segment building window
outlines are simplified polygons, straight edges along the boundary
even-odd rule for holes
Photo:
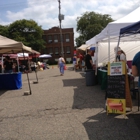
[[[49,48],[49,54],[53,54],[53,48]]]
[[[58,35],[54,35],[54,42],[57,43],[58,41]]]
[[[66,58],[66,61],[70,63],[72,60],[71,58]]]
[[[52,43],[53,42],[52,37],[52,35],[48,35],[48,43]]]
[[[45,55],[47,52],[47,48],[45,48],[42,50]]]
[[[58,55],[59,53],[59,48],[57,46],[55,49],[55,55]]]
[[[67,34],[65,36],[66,41],[65,39],[66,42],[70,42],[70,36],[71,35]]]
[[[43,35],[42,38],[45,42],[47,42],[47,38],[46,35]]]
[[[64,42],[65,41],[64,34],[62,34],[62,42]],[[60,43],[61,41],[61,34],[60,36]]]
[[[66,48],[66,53],[69,54],[70,54],[70,47],[68,45]]]

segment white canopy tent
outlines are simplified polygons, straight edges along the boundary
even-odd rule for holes
[[[140,12],[140,7],[137,8],[137,9],[133,11],[129,14],[122,18],[116,21],[112,22],[109,23],[99,34],[87,41],[86,40],[86,44],[91,45],[98,46],[98,64],[101,63],[111,61],[113,61],[115,57],[114,49],[117,45],[119,37],[120,29],[127,26],[140,20],[139,16],[138,16]],[[127,60],[132,60],[132,59],[136,52],[138,52],[140,49],[140,35],[133,35],[133,38],[131,35],[131,39],[129,36],[122,38],[121,37],[120,44],[121,49],[123,49],[127,56]]]

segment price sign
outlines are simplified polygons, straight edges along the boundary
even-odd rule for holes
[[[110,75],[113,76],[118,75],[122,75],[123,71],[123,69],[122,62],[117,62],[115,63],[111,63],[110,66]]]

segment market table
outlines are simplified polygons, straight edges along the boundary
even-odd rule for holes
[[[101,89],[104,90],[107,88],[107,70],[98,69],[97,74],[98,80],[98,84],[102,85],[101,86]]]
[[[20,89],[22,86],[22,76],[21,72],[17,72],[19,73],[10,73],[12,74],[6,73],[1,73],[0,76],[0,89],[5,89],[9,90],[16,89]]]

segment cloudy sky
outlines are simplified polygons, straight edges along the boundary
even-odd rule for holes
[[[31,19],[35,20],[38,24],[39,25],[41,25],[43,29],[48,29],[54,26],[59,26],[58,15],[59,11],[58,4],[58,0],[0,0],[0,25],[7,25],[17,20],[22,19]],[[87,11],[89,12],[92,11],[97,12],[103,14],[109,14],[115,20],[116,20],[126,15],[140,6],[140,0],[60,0],[61,2],[61,13],[65,16],[63,21],[62,22],[62,28],[72,28],[76,29],[76,18],[81,16],[81,15]],[[79,36],[78,35],[75,31],[75,37]]]

